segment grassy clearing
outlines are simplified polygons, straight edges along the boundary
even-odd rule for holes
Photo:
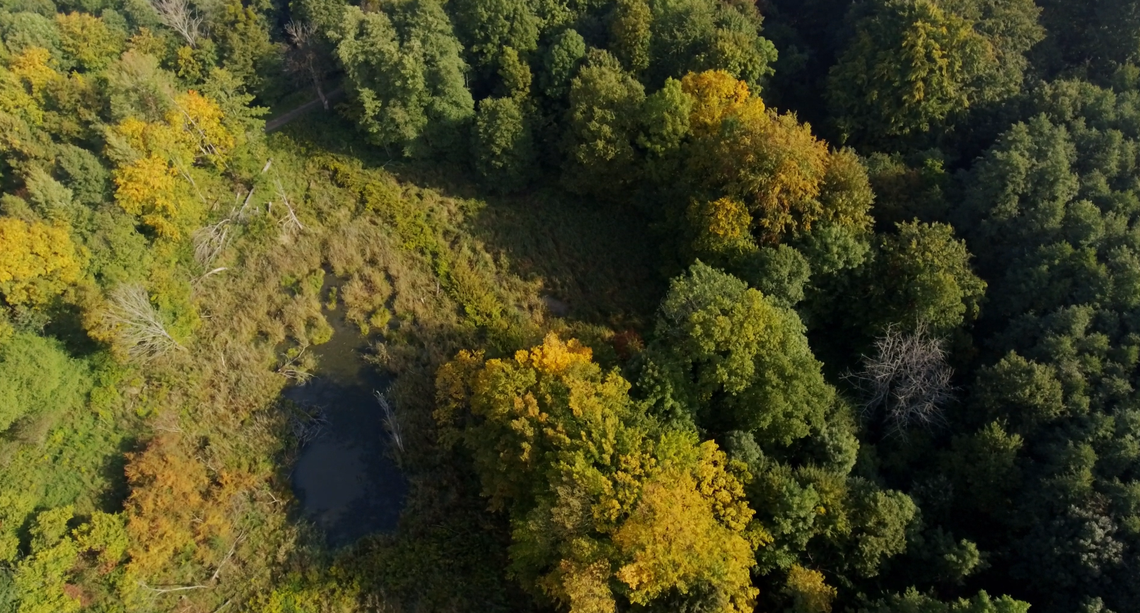
[[[7,483],[28,483],[7,492],[0,518],[2,542],[33,556],[28,530],[40,511],[71,505],[79,519],[97,511],[120,512],[129,544],[122,563],[109,572],[84,557],[74,590],[109,611],[214,611],[222,607],[253,611],[376,610],[522,610],[528,601],[504,575],[508,529],[502,518],[487,515],[466,461],[437,449],[431,413],[435,370],[459,349],[479,347],[497,356],[536,342],[548,328],[567,330],[613,354],[607,342],[616,331],[642,328],[661,292],[640,219],[587,206],[545,190],[511,199],[481,199],[461,174],[443,167],[396,166],[356,141],[320,112],[320,138],[304,119],[269,138],[267,169],[232,188],[233,199],[214,203],[196,251],[190,244],[161,255],[172,263],[151,286],[164,288],[154,298],[181,347],[141,367],[117,364],[106,354],[87,407],[20,425],[22,439],[4,443],[0,474]],[[277,400],[284,386],[316,365],[308,348],[331,338],[324,310],[337,302],[372,343],[374,365],[396,377],[391,396],[405,435],[402,463],[412,484],[407,509],[397,534],[376,536],[338,554],[326,551],[311,526],[298,517],[287,475],[298,448],[291,434],[291,413]]]

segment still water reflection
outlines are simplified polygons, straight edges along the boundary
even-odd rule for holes
[[[390,383],[362,359],[368,344],[344,318],[340,309],[326,313],[335,333],[328,343],[314,348],[319,360],[314,379],[304,385],[287,388],[283,396],[308,410],[320,409],[325,421],[318,434],[302,448],[292,473],[292,485],[305,514],[324,530],[330,545],[334,547],[348,544],[369,533],[394,530],[407,488],[406,480],[389,455],[389,439],[383,423],[383,413],[373,393],[385,390]]]

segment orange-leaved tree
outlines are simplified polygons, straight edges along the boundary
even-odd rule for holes
[[[177,435],[164,434],[154,438],[142,452],[129,454],[125,473],[132,491],[125,505],[129,538],[130,571],[143,580],[161,574],[176,556],[185,556],[202,562],[213,558],[209,546],[210,540],[229,538],[231,529],[225,517],[226,500],[216,482],[225,480],[210,474],[203,462],[192,453],[187,442]]]

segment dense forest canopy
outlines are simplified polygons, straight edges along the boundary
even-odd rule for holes
[[[0,613],[461,611],[905,613],[1124,613],[1140,608],[1140,1],[1126,0],[361,0],[0,0]],[[322,375],[321,350],[335,335],[354,334],[370,348],[355,358],[391,384],[376,396],[386,426],[364,453],[390,455],[410,484],[397,527],[336,548],[302,507],[290,473],[333,407],[305,407],[282,393]]]

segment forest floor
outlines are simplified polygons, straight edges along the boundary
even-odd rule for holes
[[[308,101],[265,122],[264,130],[267,134],[278,130],[293,121],[311,111],[323,107],[329,111],[329,106],[339,100],[345,93],[343,87],[338,86],[327,93],[324,100],[318,97]]]

